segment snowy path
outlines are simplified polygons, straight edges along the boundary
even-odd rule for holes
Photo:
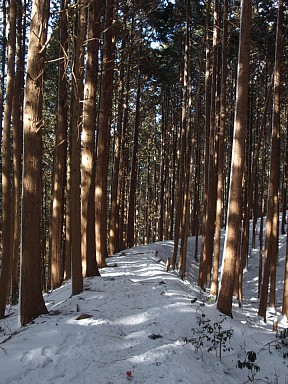
[[[85,279],[84,292],[76,297],[70,297],[71,288],[69,283],[45,297],[50,314],[39,317],[34,323],[23,328],[7,342],[0,344],[0,384],[37,384],[114,384],[133,383],[138,384],[211,383],[228,384],[246,382],[244,372],[235,369],[238,354],[226,356],[222,362],[210,352],[208,360],[206,354],[196,353],[192,344],[185,342],[185,338],[190,339],[200,304],[191,302],[196,296],[190,284],[184,283],[172,272],[166,273],[164,263],[158,259],[153,250],[143,254],[142,249],[136,249],[108,259],[109,267],[101,270],[102,278],[98,277]],[[0,322],[0,343],[6,338],[16,314]],[[245,333],[251,341],[250,334],[241,325],[236,331],[238,344]],[[127,376],[127,371],[132,371],[132,377]],[[211,307],[210,314],[216,310]]]
[[[69,293],[69,289],[61,288],[46,297],[50,314],[41,317],[5,344],[1,353],[1,368],[0,383],[11,384],[17,383],[26,384],[35,382],[35,375],[42,384],[91,383],[125,383],[129,380],[135,383],[146,383],[147,376],[153,375],[155,383],[168,383],[187,382],[182,378],[186,376],[184,361],[192,358],[188,356],[194,353],[192,347],[183,342],[183,337],[189,337],[189,330],[184,326],[189,318],[195,315],[195,309],[191,305],[192,297],[187,286],[175,276],[166,272],[163,264],[155,257],[155,253],[145,254],[136,253],[125,256],[120,256],[109,259],[109,264],[118,266],[102,270],[102,278],[90,278],[85,280],[85,291],[77,297],[64,297]],[[75,319],[84,314],[91,316],[80,320]],[[127,378],[127,373],[132,370],[132,379]],[[179,360],[183,361],[179,367]],[[198,373],[193,371],[194,377]]]

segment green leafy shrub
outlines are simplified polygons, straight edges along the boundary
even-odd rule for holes
[[[288,328],[287,328],[277,332],[276,337],[277,338],[276,349],[280,349],[283,350],[283,357],[284,359],[288,358]]]
[[[233,350],[233,348],[228,344],[233,334],[233,329],[223,329],[223,323],[225,318],[222,319],[213,323],[210,319],[206,318],[206,314],[201,314],[201,316],[197,316],[197,323],[200,328],[192,328],[193,337],[189,339],[185,339],[186,343],[191,343],[194,345],[196,353],[197,352],[201,351],[203,347],[208,352],[215,351],[217,357],[218,355],[221,362],[223,352]]]
[[[252,351],[248,351],[244,360],[243,361],[239,360],[237,362],[237,367],[241,369],[247,368],[248,370],[248,381],[254,381],[256,375],[260,370],[260,366],[256,363],[257,357],[257,356],[256,352]]]

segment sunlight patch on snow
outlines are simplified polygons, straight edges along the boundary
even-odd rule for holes
[[[48,302],[50,301],[46,302],[46,305],[49,310],[49,306],[51,306],[53,308],[55,308],[59,306],[64,303],[65,303],[66,299],[64,300],[62,300],[56,303],[54,302]]]
[[[175,341],[175,344],[166,344],[156,347],[155,348],[141,354],[134,356],[133,356],[129,359],[133,364],[146,363],[155,363],[155,361],[165,361],[166,358],[168,354],[173,354],[173,348],[174,350],[176,346],[177,348],[177,341]]]
[[[129,335],[125,336],[125,339],[129,340],[130,339],[136,339],[140,340],[144,338],[145,335],[146,336],[146,332],[143,330],[139,330],[141,331],[131,332]]]
[[[144,312],[140,314],[136,314],[129,316],[123,317],[114,322],[116,323],[114,324],[121,325],[126,325],[124,326],[131,325],[137,325],[145,323],[149,318],[150,316],[148,312]]]
[[[85,298],[85,300],[90,301],[99,300],[99,301],[104,299],[104,295],[102,294],[96,295],[98,294],[93,294],[95,295],[92,295],[87,298]]]
[[[131,275],[131,271],[128,272],[116,270],[111,271],[113,272],[109,272],[109,276],[112,277],[123,276],[127,276]],[[105,279],[105,276],[104,277]]]
[[[257,256],[249,258],[249,267],[245,274],[243,288],[243,305],[240,309],[237,300],[233,299],[233,319],[225,318],[221,324],[224,330],[233,329],[231,344],[233,351],[224,352],[221,364],[214,350],[208,353],[205,346],[198,353],[189,341],[193,336],[192,330],[198,328],[197,317],[203,313],[214,325],[224,318],[217,310],[215,303],[209,303],[209,289],[204,293],[197,285],[197,265],[193,264],[193,268],[184,283],[176,271],[166,272],[164,264],[156,259],[166,260],[173,250],[166,241],[135,248],[107,259],[111,266],[100,271],[102,277],[84,279],[84,292],[71,298],[71,280],[63,287],[44,296],[50,314],[42,315],[26,327],[20,328],[14,335],[17,307],[9,307],[9,317],[0,321],[0,341],[7,339],[0,347],[0,384],[58,384],[124,384],[129,382],[145,384],[200,383],[231,384],[247,382],[247,371],[235,369],[237,358],[244,359],[248,350],[257,352],[257,361],[261,369],[254,381],[287,384],[287,364],[283,361],[282,352],[275,349],[268,350],[267,345],[275,342],[275,333],[272,329],[272,325],[278,317],[278,324],[287,328],[287,319],[281,319],[278,306],[276,312],[267,310],[267,323],[257,316],[258,308],[257,288],[258,260]],[[277,291],[277,304],[281,302],[283,291],[283,265],[279,269]],[[279,264],[285,262],[284,247],[280,251]],[[188,247],[188,255],[191,261],[194,255],[193,245]],[[194,241],[190,237],[189,245]],[[132,371],[132,377],[126,375]]]
[[[92,326],[103,325],[107,324],[107,320],[101,319],[97,319],[89,318],[80,320],[76,320],[75,318],[71,319],[68,319],[66,322],[67,324],[85,326]]]
[[[288,320],[285,314],[284,316],[280,315],[279,315],[278,318],[278,325],[280,325],[284,327],[288,327]]]

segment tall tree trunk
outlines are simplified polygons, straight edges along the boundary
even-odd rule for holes
[[[68,54],[68,19],[67,0],[61,0],[60,27],[60,57],[63,58],[59,66],[59,82],[57,120],[54,154],[52,197],[52,209],[50,221],[49,240],[49,246],[50,258],[52,263],[51,268],[51,285],[52,289],[58,288],[62,283],[64,275],[63,272],[63,247],[64,203],[64,190],[66,178],[67,129],[67,121],[68,117],[67,104],[68,95],[67,92],[67,82],[66,73]]]
[[[251,167],[250,167],[252,147],[251,146],[251,139],[250,134],[251,130],[250,128],[246,138],[246,165],[244,174],[245,182],[244,188],[243,209],[243,213],[242,236],[241,241],[239,262],[238,285],[238,299],[239,307],[242,307],[243,295],[243,276],[244,268],[248,266],[249,244],[250,224],[250,216],[252,204],[252,199],[250,199],[249,192],[250,186],[252,182],[251,177]],[[251,125],[250,116],[252,116],[252,106],[248,114],[247,112],[249,122],[247,124]]]
[[[9,281],[12,262],[11,252],[12,246],[11,240],[12,240],[10,232],[12,228],[11,217],[11,182],[10,178],[11,168],[11,152],[10,135],[13,96],[15,76],[15,69],[16,23],[17,7],[16,0],[11,0],[9,8],[9,24],[8,47],[8,61],[7,68],[6,91],[4,114],[4,116],[2,150],[2,232],[2,254],[1,265],[0,288],[0,319],[5,316],[6,301],[8,292]]]
[[[2,130],[3,128],[2,123],[4,101],[5,83],[5,74],[6,58],[7,38],[6,40],[7,18],[7,8],[6,1],[2,1],[2,28],[1,33],[2,31],[1,43],[2,47],[1,60],[0,84],[0,147],[2,147]]]
[[[286,238],[286,258],[285,265],[284,284],[283,293],[282,308],[282,315],[287,317],[288,319],[288,235]]]
[[[205,159],[209,158],[209,148],[210,126],[211,98],[211,44],[210,21],[211,17],[210,12],[211,4],[211,0],[208,0],[207,2],[206,29],[206,57],[205,80]],[[209,161],[205,161],[204,170],[203,202],[202,225],[201,231],[202,235],[201,244],[201,254],[199,270],[198,279],[198,284],[200,287],[204,287],[206,278],[205,273],[205,269],[204,267],[206,262],[205,258],[206,252],[205,248],[206,244],[206,232],[208,208],[208,192],[209,170]]]
[[[223,21],[222,51],[221,86],[221,95],[220,118],[219,144],[218,151],[217,194],[216,216],[215,229],[214,251],[213,270],[211,289],[209,294],[217,296],[218,292],[218,278],[219,266],[220,252],[221,230],[222,216],[223,194],[223,183],[224,161],[224,148],[226,113],[226,100],[227,88],[226,84],[227,70],[227,53],[228,31],[228,0],[224,0]]]
[[[181,71],[180,78],[180,86],[182,90],[181,95],[181,101],[182,105],[181,114],[181,124],[179,133],[179,137],[178,162],[178,167],[176,197],[176,210],[175,214],[174,235],[174,241],[172,261],[172,268],[175,269],[176,264],[177,260],[179,241],[181,234],[181,221],[183,205],[183,188],[185,168],[186,145],[187,119],[187,105],[188,83],[189,48],[188,45],[189,44],[188,37],[188,17],[186,17],[186,30],[184,47],[185,51],[184,58],[184,67],[179,70]],[[182,260],[178,261],[178,267],[181,267]]]
[[[108,255],[107,246],[107,187],[108,169],[109,153],[110,131],[112,108],[113,86],[113,72],[114,68],[113,47],[112,41],[113,33],[113,23],[114,0],[106,0],[105,25],[103,53],[102,69],[101,90],[100,106],[99,127],[97,145],[97,151],[95,187],[95,222],[96,244],[96,251],[97,263],[100,268],[106,266],[105,260]]]
[[[265,204],[265,199],[264,195],[265,195],[264,190],[265,180],[266,158],[266,129],[264,129],[264,133],[263,142],[264,144],[262,160],[262,165],[261,186],[260,207],[260,220],[259,241],[259,258],[258,279],[258,298],[260,298],[262,284],[263,274],[263,246],[264,230],[264,226]]]
[[[153,183],[152,185],[154,186],[153,191],[153,225],[152,238],[152,242],[155,242],[156,240],[157,229],[158,219],[158,204],[157,183],[159,175],[158,176],[157,168],[156,153],[156,149],[154,149],[154,159],[153,163],[154,173]]]
[[[122,140],[121,145],[121,156],[119,176],[118,184],[117,199],[117,205],[121,206],[120,212],[121,212],[119,220],[119,243],[120,249],[126,248],[127,243],[127,216],[128,194],[128,178],[129,156],[129,135],[128,124],[130,109],[130,93],[131,65],[132,49],[133,45],[135,21],[134,16],[132,16],[130,33],[129,35],[128,56],[126,68],[125,95],[123,114]],[[118,220],[118,212],[116,210],[117,216]]]
[[[185,179],[184,196],[183,203],[182,226],[182,233],[180,251],[179,256],[179,260],[182,266],[181,277],[182,281],[186,278],[187,272],[187,249],[189,230],[189,210],[191,199],[191,176],[193,167],[192,158],[192,123],[191,119],[190,112],[192,105],[192,90],[190,89],[188,112],[188,119],[187,124],[188,128],[187,137],[188,146],[187,151],[187,155],[185,167]]]
[[[274,75],[273,73],[271,81],[268,87],[265,103],[263,114],[259,130],[258,136],[256,140],[253,159],[252,165],[251,178],[251,182],[249,186],[248,197],[252,200],[254,194],[254,200],[257,202],[256,198],[257,186],[258,181],[257,178],[257,171],[259,159],[259,155],[261,146],[261,139],[265,146],[265,139],[262,138],[265,136],[265,132],[267,119],[267,114],[271,99],[274,79]],[[253,225],[255,228],[257,217],[255,221],[255,214],[254,219]],[[255,243],[255,239],[251,242]]]
[[[68,151],[67,156],[67,173],[66,192],[65,201],[66,199],[65,210],[65,230],[64,253],[64,263],[65,267],[64,274],[64,278],[67,279],[71,278],[71,176],[70,155]]]
[[[124,100],[124,87],[125,65],[126,53],[127,14],[125,10],[123,23],[124,27],[122,32],[121,59],[119,65],[120,66],[119,73],[119,79],[117,103],[117,118],[115,140],[114,160],[112,181],[110,222],[109,231],[109,254],[111,255],[120,251],[120,211],[120,203],[122,186],[123,162],[122,150],[124,138],[122,135],[123,122]],[[130,67],[128,63],[128,72]]]
[[[204,288],[208,286],[210,282],[212,265],[215,223],[216,197],[216,187],[217,173],[215,172],[216,168],[216,139],[218,127],[216,127],[217,122],[216,119],[216,105],[218,96],[217,93],[217,82],[218,62],[219,18],[219,13],[218,9],[219,5],[218,0],[214,0],[214,18],[213,41],[213,57],[211,85],[211,103],[209,125],[210,123],[209,132],[209,138],[208,167],[208,178],[206,218],[204,223],[205,227],[204,231],[205,235],[202,239],[202,248],[201,252],[203,277],[201,287]]]
[[[172,117],[173,122],[172,135],[172,169],[170,172],[170,176],[172,180],[170,182],[170,188],[169,192],[171,197],[170,200],[170,222],[169,239],[173,239],[175,216],[175,208],[174,210],[176,197],[174,192],[176,189],[177,181],[176,183],[177,175],[177,146],[178,128],[175,116],[177,113],[173,108]]]
[[[128,214],[127,231],[127,244],[129,248],[135,246],[135,198],[137,183],[137,166],[138,160],[137,162],[138,150],[138,141],[140,121],[140,107],[141,85],[141,70],[142,69],[138,68],[137,93],[136,98],[134,132],[133,149],[131,171],[130,185],[129,202]]]
[[[23,10],[19,2],[17,9],[17,31],[16,54],[16,64],[15,91],[13,97],[12,124],[13,122],[13,174],[12,197],[12,213],[11,222],[13,226],[11,233],[12,238],[11,242],[12,246],[11,253],[13,260],[11,276],[11,300],[12,304],[16,304],[18,300],[19,291],[19,259],[20,237],[20,212],[21,190],[21,164],[22,152],[23,120],[24,81],[24,62],[25,30],[26,32],[25,25],[22,29],[23,17],[22,18]]]
[[[285,158],[283,175],[282,192],[282,214],[281,229],[281,233],[282,235],[286,234],[285,224],[286,225],[287,224],[286,217],[287,194],[288,176],[288,114],[286,114],[286,135],[285,154]]]
[[[189,210],[191,195],[190,187],[192,166],[191,162],[192,158],[192,129],[191,114],[190,114],[192,103],[192,92],[190,82],[190,72],[189,68],[190,48],[191,43],[190,34],[191,34],[190,27],[190,0],[187,1],[186,18],[186,49],[185,63],[184,67],[187,72],[184,82],[184,87],[186,84],[187,90],[187,94],[184,90],[183,96],[187,97],[186,121],[182,122],[186,124],[186,132],[187,148],[184,167],[183,188],[183,207],[181,221],[181,225],[182,231],[178,267],[179,271],[181,265],[181,277],[183,281],[186,278],[187,258],[188,225]],[[187,67],[186,64],[186,59],[187,61]]]
[[[265,252],[264,257],[264,271],[260,297],[258,314],[266,320],[266,313],[268,293],[269,277],[270,279],[270,306],[276,308],[276,267],[278,251],[279,208],[279,203],[278,199],[280,176],[280,93],[281,51],[282,30],[283,16],[283,0],[279,0],[278,11],[275,57],[274,82],[274,100],[273,111],[272,134],[272,143],[270,161],[270,172],[268,198],[268,210],[266,222]]]
[[[85,0],[79,0],[76,18],[76,34],[74,47],[73,78],[71,116],[70,149],[71,172],[70,176],[71,180],[70,190],[71,212],[71,252],[72,274],[72,294],[75,295],[83,291],[82,266],[81,241],[81,215],[80,192],[81,176],[80,172],[81,144],[82,110],[84,70],[84,44],[86,37],[86,4]]]
[[[167,107],[166,109],[167,92],[166,87],[163,87],[162,92],[162,126],[161,149],[161,160],[160,185],[160,189],[159,206],[160,204],[159,219],[158,240],[163,242],[164,234],[164,229],[165,193],[165,187],[167,179],[167,170],[168,172],[167,163],[167,159],[168,155],[167,150],[168,150],[167,141]]]
[[[247,127],[247,115],[248,99],[249,77],[250,41],[251,18],[252,8],[252,0],[241,0],[240,36],[239,47],[236,102],[232,156],[229,196],[229,201],[227,223],[223,256],[223,262],[221,278],[221,285],[218,298],[217,305],[218,310],[227,315],[232,317],[232,303],[236,261],[238,255],[242,214],[242,182],[245,158],[245,142]]]
[[[81,190],[82,212],[81,216],[82,258],[82,270],[83,276],[90,276],[99,275],[96,259],[95,228],[95,203],[94,199],[95,185],[95,136],[96,114],[96,102],[98,71],[98,51],[100,35],[100,7],[101,5],[99,1],[92,1],[89,6],[88,33],[87,55],[86,68],[86,77],[84,91],[83,118],[82,147],[82,171]]]
[[[195,238],[194,258],[198,263],[199,233],[200,207],[200,203],[199,199],[200,195],[201,173],[201,157],[202,147],[201,143],[202,135],[201,117],[202,115],[201,111],[202,93],[202,77],[204,61],[205,52],[205,48],[207,33],[208,23],[211,15],[207,12],[206,14],[205,23],[204,33],[202,39],[202,45],[201,49],[200,58],[199,72],[197,84],[197,91],[195,103],[195,118],[194,123],[196,134],[196,151],[194,183],[193,203],[191,227],[191,233]]]
[[[39,315],[47,312],[42,294],[41,277],[41,211],[42,195],[41,190],[42,166],[42,141],[43,115],[42,111],[43,103],[43,76],[49,12],[49,1],[44,2],[39,0],[35,0],[33,3],[30,28],[30,36],[27,61],[27,73],[25,94],[24,121],[23,191],[22,210],[22,231],[21,254],[21,280],[20,303],[20,319],[23,326]]]

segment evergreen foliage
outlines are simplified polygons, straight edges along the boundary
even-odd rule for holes
[[[184,237],[196,235],[195,263],[200,259],[200,271],[202,263],[202,250],[198,237],[205,235],[206,196],[209,171],[210,180],[217,175],[221,87],[226,84],[225,126],[224,130],[222,226],[226,224],[229,190],[234,117],[235,110],[241,1],[228,1],[227,75],[223,82],[221,70],[224,2],[192,0],[163,1],[159,0],[139,1],[122,0],[111,2],[112,21],[107,30],[107,11],[105,3],[97,12],[97,41],[95,71],[93,79],[96,92],[92,105],[95,116],[93,146],[93,174],[91,180],[95,180],[100,150],[98,146],[103,121],[108,124],[105,156],[107,160],[107,186],[103,188],[106,196],[101,205],[105,208],[104,239],[104,249],[114,241],[114,250],[120,251],[127,247],[128,215],[129,207],[134,205],[134,245],[172,238],[178,230],[182,237],[181,252],[185,247]],[[60,2],[51,1],[48,35],[44,48],[46,52],[44,78],[42,89],[44,100],[43,106],[41,184],[42,191],[41,236],[41,261],[42,285],[45,290],[51,286],[52,255],[49,249],[49,227],[53,220],[61,220],[61,269],[64,277],[69,275],[71,245],[69,241],[70,222],[69,159],[71,152],[69,145],[73,115],[72,105],[87,77],[87,53],[90,48],[87,33],[80,51],[83,57],[77,58],[82,67],[75,72],[73,57],[78,40],[77,25],[80,10],[79,1],[64,1],[64,9],[60,9]],[[244,222],[245,217],[253,220],[254,226],[248,244],[257,242],[255,224],[260,219],[262,224],[261,253],[264,248],[263,239],[264,217],[267,211],[273,106],[273,77],[277,23],[278,1],[253,1],[247,118],[247,134],[245,138],[245,163],[241,181],[243,193],[241,219],[240,257],[246,246]],[[61,218],[53,217],[52,201],[56,144],[57,114],[59,99],[59,72],[65,62],[64,76],[67,81],[67,151],[64,165],[66,176],[62,186],[64,195]],[[279,196],[284,220],[286,215],[286,199],[287,169],[286,163],[287,109],[286,75],[287,53],[286,31],[284,29],[282,55],[280,155],[280,181]],[[8,5],[4,0],[0,12],[0,92],[0,115],[2,127],[6,96],[5,79],[7,69]],[[222,322],[212,323],[200,317],[199,326],[211,348],[220,354],[231,336],[230,332],[222,329]],[[23,58],[26,70],[29,29],[31,17],[31,2],[21,3],[22,7],[24,35]],[[79,151],[83,150],[83,106],[86,94],[76,102],[80,117],[77,124]],[[60,16],[66,9],[68,13],[68,38],[67,47],[60,46],[61,39]],[[105,36],[111,33],[109,63],[105,62]],[[89,24],[90,2],[83,1],[86,14],[85,29]],[[113,79],[105,85],[106,71],[111,71]],[[132,186],[136,188],[132,202],[128,200]],[[136,165],[136,180],[132,180],[133,160]],[[263,257],[259,254],[259,274],[262,270]],[[207,269],[207,281],[210,285],[212,270]],[[198,331],[194,329],[196,340],[194,346],[204,341],[197,338]],[[284,27],[287,23],[288,12],[284,9]],[[94,195],[97,188],[92,183],[90,194]],[[104,100],[108,91],[111,108]],[[219,33],[217,42],[213,36],[213,29]],[[137,124],[138,136],[134,141],[134,129]],[[75,73],[82,73],[84,78],[74,78]],[[183,262],[181,257],[178,266],[182,272]],[[213,206],[207,205],[213,218]],[[94,228],[96,218],[87,228]],[[16,89],[16,94],[24,93],[22,89]],[[11,166],[11,180],[15,174]],[[1,152],[3,147],[1,130]],[[2,187],[0,203],[2,209]],[[102,116],[104,106],[107,110]],[[114,228],[110,223],[116,221]],[[21,201],[18,210],[22,209]]]

